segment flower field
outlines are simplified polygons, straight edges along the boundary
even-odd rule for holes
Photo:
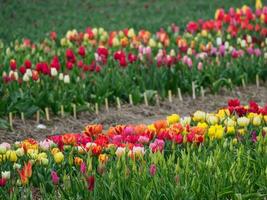
[[[121,7],[114,9],[114,1],[78,1],[71,6],[71,0],[46,1],[46,11],[40,0],[29,1],[25,4],[24,0],[14,3],[3,0],[4,9],[0,6],[0,21],[3,26],[16,19],[17,30],[12,31],[12,24],[0,32],[0,64],[0,200],[11,199],[153,199],[267,199],[267,18],[267,6],[260,0],[255,1],[255,8],[249,1],[247,5],[241,6],[239,1],[232,0],[219,7],[221,1],[207,2],[200,0],[196,2],[184,1],[167,2],[163,1],[119,0]],[[26,16],[27,23],[36,18],[33,24],[35,30],[28,30],[29,26],[25,24],[22,31],[20,22]],[[47,15],[54,17],[39,29],[40,23],[45,21]],[[83,23],[83,15],[87,20],[93,18],[86,29]],[[54,8],[62,7],[59,16]],[[45,31],[51,24],[59,28],[49,28],[49,32]],[[177,21],[172,19],[177,18],[176,12],[182,13]],[[42,12],[32,9],[24,8],[39,8]],[[30,9],[33,16],[27,16]],[[66,14],[71,10],[71,18]],[[74,24],[76,29],[68,29]],[[25,37],[21,36],[21,31],[25,33]],[[78,19],[79,23],[71,23]],[[177,23],[169,23],[170,19]],[[203,10],[210,14],[204,15]],[[3,20],[8,14],[9,18]]]
[[[92,198],[99,199],[135,199],[139,198],[154,199],[180,199],[197,198],[210,199],[221,198],[263,199],[267,194],[267,155],[266,141],[267,125],[267,106],[261,107],[252,101],[246,106],[240,105],[239,99],[232,99],[228,101],[228,106],[213,113],[208,113],[201,111],[196,111],[191,116],[181,117],[177,114],[172,114],[165,119],[156,121],[152,124],[122,125],[113,126],[104,131],[101,124],[87,125],[79,135],[71,133],[60,135],[53,135],[42,141],[37,141],[29,138],[13,144],[5,143],[0,144],[0,158],[1,165],[0,194],[5,198],[31,197],[34,191],[45,198],[84,199]]]
[[[0,114],[6,116],[10,113],[19,114],[23,113],[27,117],[31,117],[39,111],[43,114],[47,108],[57,115],[63,109],[67,112],[73,112],[73,104],[80,111],[90,108],[95,110],[95,103],[102,105],[107,101],[114,104],[118,98],[123,102],[141,103],[145,97],[150,103],[155,103],[154,96],[157,94],[163,98],[167,96],[169,92],[173,94],[182,93],[200,93],[202,87],[213,92],[217,92],[223,87],[231,88],[235,85],[245,85],[249,83],[259,83],[265,81],[267,73],[266,67],[267,49],[267,31],[266,27],[267,19],[267,7],[258,4],[258,8],[254,10],[246,5],[239,9],[230,8],[229,10],[217,9],[214,19],[191,21],[187,23],[186,27],[181,28],[173,24],[154,33],[144,29],[140,30],[129,28],[117,31],[107,31],[102,28],[94,28],[88,27],[83,33],[76,30],[68,31],[64,37],[59,38],[56,32],[51,32],[49,37],[38,42],[27,39],[13,41],[9,44],[0,43],[1,50],[0,57],[2,64],[0,71],[2,77],[0,89],[1,97]]]

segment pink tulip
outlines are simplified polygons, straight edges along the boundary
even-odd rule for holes
[[[59,177],[55,171],[51,171],[51,178],[54,185],[57,185],[59,182]]]
[[[156,172],[156,165],[155,164],[151,164],[149,171],[151,176],[155,176]]]

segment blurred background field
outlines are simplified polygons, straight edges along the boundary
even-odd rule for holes
[[[231,6],[236,7],[240,7],[245,4],[250,6],[254,6],[255,0],[189,0],[134,0],[0,0],[0,37],[5,43],[16,39],[27,38],[34,40],[40,40],[51,31],[56,31],[60,35],[64,34],[67,30],[73,29],[82,30],[89,26],[94,27],[102,27],[108,30],[114,30],[132,27],[139,29],[143,28],[153,31],[157,30],[161,27],[166,27],[172,23],[175,23],[182,28],[189,20],[196,20],[200,18],[207,19],[213,17],[215,10],[221,7],[227,9]],[[266,4],[267,0],[262,3]]]

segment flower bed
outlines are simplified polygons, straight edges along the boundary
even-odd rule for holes
[[[1,44],[0,58],[1,62],[0,72],[2,76],[0,88],[1,97],[0,114],[4,115],[10,112],[23,113],[27,116],[31,116],[39,110],[51,109],[54,114],[59,113],[62,107],[67,111],[71,111],[73,102],[77,106],[77,110],[89,109],[86,106],[88,102],[103,104],[106,97],[110,102],[115,102],[117,96],[124,101],[128,101],[128,95],[132,95],[133,101],[137,103],[143,101],[143,95],[146,90],[148,101],[152,100],[157,91],[162,97],[167,96],[169,90],[176,95],[178,87],[183,92],[191,92],[193,80],[195,84],[196,92],[200,92],[200,87],[208,88],[215,93],[222,87],[227,87],[231,88],[233,84],[237,85],[256,82],[256,77],[260,80],[265,80],[267,75],[266,64],[267,54],[266,50],[267,42],[266,38],[267,8],[259,6],[254,12],[250,7],[245,6],[240,9],[229,8],[229,12],[219,8],[216,12],[214,19],[193,21],[189,22],[186,27],[180,29],[177,25],[173,24],[166,29],[161,28],[158,32],[152,33],[147,30],[141,30],[137,31],[132,28],[108,32],[102,28],[87,28],[84,33],[74,30],[68,31],[65,37],[58,38],[56,32],[51,32],[50,37],[38,43],[25,38],[22,42],[18,40],[8,45]]]
[[[105,131],[100,124],[86,126],[83,132],[78,134],[71,133],[49,136],[43,141],[37,141],[29,139],[12,144],[4,143],[0,144],[0,169],[1,173],[0,184],[0,195],[4,198],[13,198],[28,197],[32,195],[33,191],[38,191],[41,196],[47,198],[53,198],[58,197],[68,199],[76,198],[84,199],[88,198],[101,199],[120,198],[127,199],[131,198],[176,199],[201,198],[206,199],[225,198],[262,198],[266,196],[267,160],[266,136],[267,130],[267,106],[261,107],[254,102],[250,102],[248,106],[242,106],[237,98],[228,101],[228,107],[220,109],[214,113],[208,113],[201,111],[197,111],[190,116],[182,117],[176,114],[170,115],[166,119],[157,121],[149,125],[140,124],[136,125],[119,125],[111,127]]]

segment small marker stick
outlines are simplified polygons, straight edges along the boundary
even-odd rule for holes
[[[21,114],[21,119],[23,123],[24,125],[25,123],[25,119],[23,111]]]
[[[168,98],[170,103],[172,103],[172,91],[170,90],[168,90]]]
[[[39,123],[40,123],[40,113],[39,109],[36,113],[36,122]]]
[[[195,99],[196,99],[195,88],[195,82],[193,80],[192,85],[192,98]]]
[[[259,78],[259,74],[257,74],[256,77],[256,83],[257,89],[260,85]]]
[[[203,99],[205,95],[205,91],[202,85],[201,87],[201,95]]]
[[[148,106],[148,102],[146,92],[144,92],[144,100],[145,106]]]
[[[181,90],[182,89],[178,88],[178,96],[180,101],[183,101]]]
[[[156,92],[155,97],[156,101],[156,105],[160,106],[159,105],[160,103],[159,102],[159,97],[158,92]]]
[[[64,107],[65,106],[61,105],[61,116],[63,119],[64,115]]]
[[[76,120],[77,119],[77,115],[76,104],[74,104],[72,105],[73,109],[73,116]]]
[[[132,93],[131,95],[130,93],[129,97],[129,101],[130,105],[133,105]]]
[[[9,124],[12,131],[13,129],[13,119],[12,112],[10,112],[9,115]]]
[[[105,98],[105,103],[106,111],[109,112],[109,107],[108,100],[109,99]]]
[[[97,116],[99,113],[98,103],[95,103],[95,112]]]
[[[119,97],[116,98],[117,104],[117,109],[120,110],[121,110],[121,105]]]
[[[241,82],[242,80],[242,85],[245,90],[245,88],[246,86],[244,78],[242,78]]]
[[[46,120],[49,121],[50,121],[49,110],[48,108],[45,108]]]

